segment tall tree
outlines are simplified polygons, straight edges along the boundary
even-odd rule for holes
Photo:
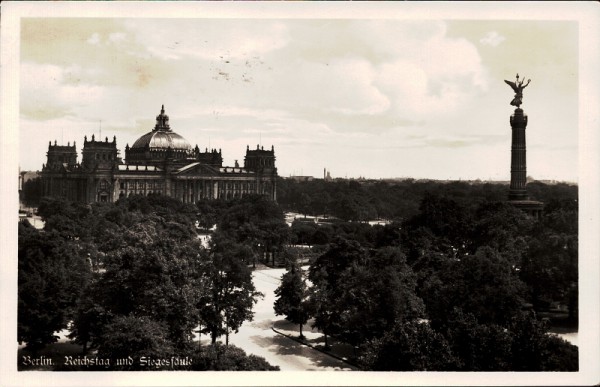
[[[235,242],[219,232],[213,236],[209,261],[204,276],[205,291],[199,303],[200,313],[203,324],[203,333],[210,333],[213,345],[219,336],[225,335],[228,343],[229,333],[238,330],[244,321],[251,321],[254,314],[252,308],[262,294],[256,290],[252,281],[251,271],[246,263],[252,258],[252,251],[246,247]]]
[[[427,230],[433,238],[433,243],[437,250],[450,257],[470,251],[470,247],[471,241],[469,237],[472,225],[470,214],[466,207],[457,201],[445,196],[426,193],[421,201],[418,214],[405,222],[403,226],[406,235],[403,239],[409,242],[413,239],[412,233],[421,229]]]
[[[371,251],[364,249],[358,242],[338,239],[325,254],[321,255],[309,268],[309,278],[313,285],[311,292],[311,299],[315,312],[315,325],[325,333],[338,335],[351,344],[357,347],[372,338],[381,336],[398,322],[415,319],[423,314],[423,301],[415,295],[416,278],[399,249],[390,247]]]
[[[332,301],[332,291],[327,284],[326,278],[319,276],[309,289],[309,299],[308,297],[309,309],[314,319],[313,327],[316,327],[323,333],[325,341],[325,349],[329,350],[330,348],[328,339],[331,335],[336,333],[335,324],[337,316]]]
[[[116,317],[133,315],[147,318],[162,324],[166,327],[166,336],[175,348],[186,348],[191,345],[192,331],[197,325],[198,319],[196,308],[199,297],[202,291],[203,249],[196,239],[183,240],[167,236],[159,221],[148,214],[143,222],[134,225],[123,232],[124,244],[106,255],[105,272],[101,274],[88,293],[88,298],[81,305],[73,326],[77,341],[84,342],[90,338],[93,346],[99,346],[109,323]],[[98,318],[102,325],[91,322],[93,318]]]
[[[64,239],[56,232],[44,232],[37,230],[30,226],[19,223],[18,269],[18,303],[17,330],[19,342],[26,342],[28,347],[36,349],[57,341],[56,332],[67,327],[68,322],[72,316],[77,302],[82,290],[86,286],[90,276],[90,266],[86,259],[87,254],[85,250],[75,243]]]
[[[547,205],[548,210],[529,239],[527,249],[522,261],[520,276],[527,285],[533,306],[537,310],[547,309],[555,302],[568,306],[571,320],[577,319],[577,309],[576,290],[578,286],[578,216],[577,203],[572,200],[554,200]]]
[[[367,252],[362,248],[358,242],[348,240],[340,238],[336,238],[327,251],[316,259],[311,265],[309,269],[309,280],[313,285],[311,290],[310,301],[315,314],[315,319],[314,326],[321,330],[324,334],[326,338],[332,335],[340,334],[343,327],[339,318],[344,309],[344,306],[341,300],[344,293],[342,283],[343,272],[355,262],[366,259]]]
[[[236,242],[248,245],[257,253],[262,255],[273,254],[273,262],[275,259],[274,253],[278,251],[282,251],[285,244],[289,239],[290,230],[285,222],[282,210],[277,204],[263,196],[257,195],[250,195],[231,203],[230,207],[224,211],[218,225],[220,231]]]
[[[493,323],[505,326],[522,306],[524,287],[513,264],[500,255],[497,251],[489,247],[482,247],[473,255],[462,256],[458,259],[448,260],[443,263],[441,269],[433,274],[424,284],[423,295],[429,317],[434,326],[445,325],[447,317],[455,307],[466,313],[472,313],[480,323]]]
[[[446,329],[441,331],[447,339],[452,350],[457,359],[457,370],[464,371],[511,371],[511,357],[512,335],[506,328],[495,324],[480,324],[472,313],[464,313],[456,307],[447,317]]]
[[[274,291],[277,298],[274,305],[275,315],[284,315],[288,321],[299,325],[300,338],[303,338],[302,328],[309,318],[309,304],[307,299],[308,295],[308,291],[305,279],[303,277],[302,269],[298,267],[295,263],[291,263],[287,272],[283,274],[279,287]]]
[[[512,319],[509,329],[513,336],[512,345],[512,352],[511,356],[512,362],[511,370],[522,371],[577,371],[578,367],[578,352],[577,347],[555,336],[548,334],[548,320],[540,320],[532,313],[520,313],[515,315]]]

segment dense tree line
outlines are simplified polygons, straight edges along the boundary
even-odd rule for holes
[[[229,203],[222,208],[224,219],[238,218],[238,223],[221,223],[214,234],[209,248],[203,248],[195,232],[200,208],[167,197],[152,195],[124,198],[113,204],[81,204],[58,199],[42,199],[38,211],[45,223],[45,230],[37,230],[24,223],[19,226],[19,304],[18,329],[19,341],[27,343],[28,350],[35,350],[56,341],[55,332],[68,327],[71,339],[83,346],[83,351],[92,351],[101,357],[114,358],[147,356],[161,358],[188,356],[197,360],[198,369],[224,369],[228,364],[237,369],[273,369],[257,357],[246,357],[240,349],[217,349],[216,338],[227,336],[253,317],[252,307],[260,295],[254,288],[248,263],[257,252],[232,236],[245,229],[247,236],[265,243],[273,231],[259,226],[253,231],[241,218],[239,206],[265,209],[265,198],[253,197]],[[192,340],[197,326],[212,337],[213,349],[198,349]],[[140,363],[121,365],[119,369],[141,369]]]
[[[374,370],[545,371],[549,370],[572,371],[578,369],[578,348],[548,333],[548,321],[538,316],[554,305],[567,305],[572,322],[577,322],[577,187],[563,185],[549,186],[537,184],[533,190],[546,202],[544,217],[536,220],[503,200],[490,200],[485,187],[454,183],[432,185],[421,195],[416,212],[399,222],[373,227],[359,222],[318,225],[300,221],[291,225],[292,241],[316,245],[324,244],[323,251],[313,262],[304,274],[292,265],[283,278],[275,308],[293,322],[304,325],[308,321],[328,336],[334,335],[357,349],[355,360],[365,369]],[[330,183],[310,182],[304,188],[325,187]],[[307,290],[302,285],[305,277],[311,285]],[[303,310],[302,318],[297,318],[297,310]],[[362,190],[369,193],[369,182]]]
[[[437,181],[408,179],[399,181],[371,180],[343,180],[325,181],[321,179],[299,182],[292,179],[280,178],[277,183],[278,190],[277,194],[278,202],[286,211],[293,211],[309,215],[331,215],[346,221],[357,221],[372,220],[378,218],[399,221],[403,221],[417,214],[422,198],[428,194],[450,198],[462,206],[474,208],[485,202],[496,202],[506,200],[508,189],[506,184],[483,182],[453,181]],[[531,197],[548,203],[554,200],[577,200],[577,187],[564,183],[551,185],[533,181],[526,186]]]
[[[339,237],[359,242],[364,248],[379,248],[387,246],[400,246],[409,264],[417,269],[420,289],[424,279],[429,278],[433,267],[442,262],[441,257],[457,258],[463,255],[474,255],[481,247],[490,247],[519,272],[519,277],[527,286],[525,299],[532,304],[537,311],[547,309],[554,303],[569,304],[572,317],[576,314],[578,238],[577,220],[578,214],[577,187],[564,184],[548,185],[540,183],[530,183],[527,188],[545,201],[544,216],[539,220],[535,220],[503,200],[508,188],[502,185],[461,183],[419,182],[404,181],[396,184],[381,182],[329,182],[317,181],[298,183],[291,180],[284,180],[290,185],[308,191],[329,186],[339,187],[353,183],[360,186],[363,194],[371,192],[369,187],[384,185],[388,188],[374,191],[420,192],[426,190],[412,200],[416,200],[416,212],[403,220],[384,225],[371,226],[356,219],[350,223],[341,221],[319,224],[298,219],[291,225],[290,243],[317,246],[315,250],[320,251]],[[412,195],[402,195],[404,201]],[[316,190],[315,195],[322,191]]]

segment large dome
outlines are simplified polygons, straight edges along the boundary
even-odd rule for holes
[[[174,151],[191,151],[192,147],[186,139],[171,130],[169,124],[169,117],[165,113],[164,106],[163,104],[160,115],[156,116],[156,124],[154,129],[150,132],[145,134],[136,140],[131,149],[167,150],[169,148]]]
[[[185,138],[174,132],[153,131],[144,135],[137,139],[131,148],[133,149],[140,148],[144,149],[147,147],[153,150],[170,148],[173,150],[191,150],[191,146]]]

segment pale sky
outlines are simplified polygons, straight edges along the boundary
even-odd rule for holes
[[[125,146],[151,130],[163,103],[172,128],[194,146],[222,148],[225,166],[243,162],[246,146],[275,147],[279,174],[323,176],[324,167],[335,177],[467,179],[509,180],[510,174],[512,91],[503,79],[514,81],[516,73],[532,82],[525,90],[523,108],[529,117],[527,132],[527,174],[536,178],[578,181],[578,23],[574,21],[498,20],[419,20],[334,18],[308,19],[270,18],[25,18],[21,20],[20,85],[20,169],[40,170],[50,141],[65,144],[75,141],[80,153],[84,135],[116,137],[123,158]]]
[[[98,135],[101,122],[103,137],[116,135],[119,149],[151,130],[163,103],[173,129],[194,145],[221,148],[227,165],[243,161],[246,145],[275,146],[279,173],[321,176],[325,167],[336,177],[472,179],[510,179],[510,124],[512,90],[504,82],[518,74],[533,81],[524,91],[523,107],[529,118],[527,133],[528,174],[536,178],[578,181],[580,189],[580,322],[580,371],[576,373],[515,373],[462,375],[431,373],[376,374],[326,373],[299,375],[234,375],[228,372],[210,380],[216,385],[279,385],[293,382],[307,385],[488,384],[533,385],[545,381],[554,384],[594,384],[598,379],[599,232],[600,148],[599,128],[600,8],[597,2],[47,2],[2,2],[0,88],[0,229],[3,264],[0,269],[3,317],[0,321],[0,351],[9,364],[16,364],[17,262],[17,170],[40,170],[50,141],[76,142],[80,152],[84,136]],[[197,385],[196,373],[137,375],[94,375],[104,385],[158,383],[169,385]],[[0,374],[17,385],[89,385],[89,375],[33,375],[5,367]]]

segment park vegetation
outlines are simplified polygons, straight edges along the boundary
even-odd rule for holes
[[[292,242],[309,245],[318,253],[304,272],[290,264],[277,294],[275,310],[300,326],[308,322],[324,334],[326,349],[331,336],[354,347],[354,362],[364,370],[515,371],[574,371],[578,369],[578,348],[547,332],[550,323],[577,326],[578,230],[577,187],[565,184],[549,185],[534,183],[527,186],[532,196],[545,201],[545,216],[535,220],[505,201],[507,187],[503,185],[460,182],[401,182],[315,181],[299,183],[287,179],[280,186],[279,202],[289,210],[322,218],[326,221],[318,224],[300,217],[291,225]],[[371,226],[364,221],[378,218],[389,219],[389,224]],[[305,280],[312,284],[307,290],[302,285]],[[337,221],[323,215],[335,215]],[[556,313],[559,308],[569,313]],[[304,312],[299,319],[297,310]]]
[[[276,292],[275,313],[298,325],[300,337],[307,325],[324,333],[325,349],[330,349],[329,338],[354,347],[353,362],[365,370],[540,371],[574,371],[578,369],[578,348],[547,332],[550,324],[578,325],[578,214],[576,185],[531,183],[527,186],[531,196],[546,203],[542,219],[534,219],[505,202],[507,186],[500,184],[457,182],[312,181],[300,183],[285,179],[278,180],[278,204],[257,195],[231,201],[202,201],[191,205],[158,195],[126,197],[113,204],[83,204],[42,197],[37,211],[45,222],[45,230],[37,230],[25,223],[19,224],[19,292],[18,339],[34,352],[56,341],[56,332],[68,328],[72,340],[82,346],[82,350],[104,356],[167,356],[188,354],[197,370],[262,370],[275,369],[263,360],[229,344],[229,335],[253,317],[253,306],[261,295],[253,286],[251,272],[259,263],[288,268]],[[289,228],[284,221],[283,210],[327,218],[326,224],[298,218]],[[198,329],[211,337],[211,344],[200,347],[191,340]],[[198,230],[213,230],[208,248],[204,248],[197,237]],[[386,219],[388,224],[370,226],[366,220]],[[129,364],[121,369],[139,369]]]
[[[81,346],[84,354],[90,353],[101,358],[147,357],[165,359],[175,356],[194,359],[189,369],[225,369],[254,370],[276,369],[260,358],[245,355],[241,349],[227,346],[229,334],[238,330],[242,323],[253,319],[253,306],[261,294],[254,288],[249,265],[259,253],[258,245],[269,246],[268,234],[272,230],[249,230],[243,218],[265,207],[279,208],[262,197],[250,197],[236,202],[222,203],[222,223],[211,239],[209,248],[204,248],[197,237],[198,208],[167,197],[152,195],[124,198],[113,204],[100,203],[89,205],[56,199],[43,198],[37,211],[46,224],[43,230],[38,230],[25,223],[19,223],[19,276],[18,341],[27,343],[27,350],[35,353],[58,339],[56,332],[68,328],[70,338]],[[211,337],[212,349],[198,348],[192,336],[198,328]],[[141,365],[136,362],[115,367],[111,369],[141,369]],[[240,239],[242,234],[257,244],[251,245]],[[227,339],[224,346],[216,342],[222,335]]]

